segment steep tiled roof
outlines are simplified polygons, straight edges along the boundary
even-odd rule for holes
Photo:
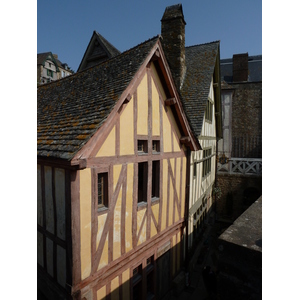
[[[105,60],[109,59],[116,56],[122,53],[109,42],[100,34],[94,30],[92,36],[80,63],[77,71],[81,71],[90,67],[97,64],[101,63]],[[95,49],[95,43],[97,43],[97,49]],[[91,63],[89,60],[92,59]]]
[[[131,81],[158,39],[157,36],[113,58],[93,67],[60,80],[39,87],[37,94],[37,154],[41,157],[50,157],[71,160],[78,151],[82,148],[104,122],[116,104],[119,98]]]
[[[52,53],[50,52],[46,52],[42,53],[38,53],[37,56],[37,65],[39,65],[43,64],[46,59],[47,59],[49,55],[52,56]],[[52,58],[54,59],[53,56]]]
[[[183,85],[180,91],[184,108],[192,130],[196,137],[201,134],[203,120],[207,102],[211,82],[214,71],[219,48],[219,41],[193,46],[185,48],[186,66],[186,73]]]
[[[99,39],[105,47],[107,52],[109,53],[110,57],[112,57],[116,56],[121,53],[117,48],[116,48],[101,35],[97,32],[95,30],[95,33],[98,37]]]

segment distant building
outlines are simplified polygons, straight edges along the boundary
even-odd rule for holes
[[[52,54],[52,52],[44,52],[46,53],[41,53],[37,54],[37,83],[39,84],[43,84],[51,82],[73,74],[73,72],[66,63],[62,63],[58,59],[58,55],[56,54]]]
[[[233,59],[222,59],[220,64],[222,85],[221,95],[222,99],[223,137],[218,143],[218,184],[222,191],[222,197],[217,204],[217,209],[218,217],[223,219],[234,220],[252,203],[261,195],[262,185],[262,55],[248,56],[248,53],[233,55]]]

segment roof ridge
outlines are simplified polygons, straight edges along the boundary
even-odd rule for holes
[[[38,86],[38,89],[42,87],[42,86],[46,86],[50,84],[55,85],[53,84],[58,83],[62,81],[60,80],[66,79],[70,80],[70,79],[75,77],[78,75],[91,70],[102,65],[106,64],[111,61],[118,58],[122,55],[124,55],[130,51],[131,51],[153,40],[161,38],[160,37],[160,35],[157,35],[153,37],[148,39],[141,43],[119,54],[104,61],[92,66],[80,71],[74,73],[66,77],[62,78],[61,78],[58,80],[52,81],[48,83]]]
[[[155,39],[160,37],[160,35],[157,35],[137,45],[122,52],[121,52],[117,55],[113,57],[109,58],[106,60],[94,65],[90,67],[80,71],[75,74],[84,72],[91,69],[101,65],[107,63],[112,60],[118,58],[118,57],[127,53],[130,51],[134,50],[134,49],[143,45]]]
[[[213,44],[220,43],[220,40],[216,40],[216,41],[209,42],[201,44],[191,45],[192,46],[187,46],[184,48],[190,48],[200,46],[208,45]]]

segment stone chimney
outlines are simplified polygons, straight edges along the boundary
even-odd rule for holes
[[[162,45],[169,65],[172,73],[173,78],[178,89],[180,89],[182,83],[184,78],[186,68],[185,63],[185,28],[186,22],[185,22],[181,3],[176,5],[166,7],[164,14],[161,20],[161,25]]]
[[[245,53],[241,54],[237,54],[233,55],[233,82],[248,81],[248,53]]]

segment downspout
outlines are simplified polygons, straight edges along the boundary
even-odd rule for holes
[[[190,180],[190,162],[191,152],[190,148],[187,148],[187,160],[186,179],[186,193],[185,198],[185,226],[186,230],[185,249],[185,262],[186,282],[186,286],[189,286],[189,262],[190,260],[188,248],[188,236],[189,232],[188,228],[189,218],[189,200]]]

